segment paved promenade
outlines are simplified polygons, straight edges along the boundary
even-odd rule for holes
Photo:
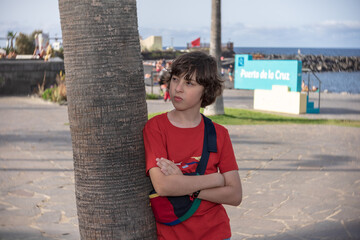
[[[260,125],[258,126],[228,126],[240,170],[243,187],[243,203],[238,207],[226,207],[231,220],[233,239],[360,239],[360,128],[354,128],[325,125]],[[25,239],[58,239],[75,240],[79,239],[76,211],[71,142],[67,116],[67,107],[45,102],[39,99],[23,97],[0,97],[0,240]],[[309,118],[360,119],[360,95],[322,94],[322,112],[317,115],[301,115]],[[225,106],[252,109],[252,91],[226,90],[224,94]],[[166,111],[172,109],[171,103],[160,100],[152,100],[147,102],[149,112]]]

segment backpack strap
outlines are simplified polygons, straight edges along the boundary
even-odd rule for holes
[[[213,125],[212,120],[202,115],[202,116],[204,120],[204,136],[203,149],[200,161],[196,170],[196,174],[203,175],[205,172],[207,165],[210,153],[211,152],[217,152],[216,132],[214,124]]]

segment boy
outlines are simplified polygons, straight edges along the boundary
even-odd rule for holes
[[[224,208],[221,204],[227,204],[236,206],[240,204],[242,197],[242,189],[238,169],[228,131],[221,125],[214,123],[217,137],[217,153],[211,153],[208,162],[205,175],[185,176],[184,173],[195,172],[197,166],[201,156],[204,134],[204,121],[200,113],[200,108],[210,105],[222,91],[222,82],[217,73],[217,64],[214,58],[202,52],[190,52],[179,57],[173,62],[168,83],[170,97],[175,110],[155,117],[149,120],[143,130],[146,158],[146,170],[157,193],[161,196],[173,196],[192,195],[196,192],[197,197],[202,200],[198,209],[189,219],[172,227],[157,222],[157,229],[158,239],[198,239],[217,240],[231,238],[229,219]]]

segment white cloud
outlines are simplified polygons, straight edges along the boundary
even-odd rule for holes
[[[321,27],[328,28],[343,28],[352,29],[356,29],[360,30],[360,21],[342,21],[330,20],[326,20],[328,21],[324,21],[319,24]]]
[[[318,24],[309,25],[305,25],[297,27],[282,27],[254,26],[242,24],[234,24],[223,27],[222,32],[223,40],[231,39],[234,42],[235,46],[252,47],[262,46],[267,47],[339,47],[360,48],[360,22],[348,21],[339,22],[333,21],[326,21]]]

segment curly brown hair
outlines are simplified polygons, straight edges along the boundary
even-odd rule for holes
[[[201,99],[202,99],[201,107],[203,108],[213,103],[216,99],[222,93],[223,89],[223,82],[221,78],[218,73],[217,64],[215,58],[203,52],[199,51],[193,51],[195,52],[186,53],[178,57],[173,61],[170,72],[170,76],[166,81],[169,89],[170,87],[170,83],[173,75],[178,76],[178,77],[183,76],[187,80],[191,80],[194,75],[196,79],[196,82],[204,87],[204,91]]]

